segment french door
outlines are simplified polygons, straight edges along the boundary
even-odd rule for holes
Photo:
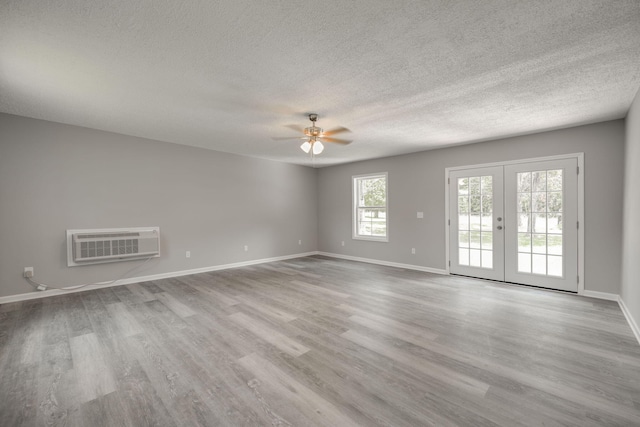
[[[449,244],[450,273],[576,292],[578,288],[578,199],[577,158],[564,159],[455,170],[449,172]]]

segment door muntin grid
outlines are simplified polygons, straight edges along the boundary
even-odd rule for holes
[[[494,265],[493,258],[493,176],[489,175],[485,176],[478,176],[462,177],[457,179],[457,199],[458,229],[457,233],[458,265],[489,269],[493,269]]]
[[[550,169],[516,173],[517,205],[517,225],[518,229],[517,238],[517,273],[557,277],[563,277],[563,173],[563,169]]]

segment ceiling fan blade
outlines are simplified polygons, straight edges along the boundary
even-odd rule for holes
[[[348,140],[340,139],[329,137],[323,137],[325,136],[321,137],[321,140],[328,142],[340,144],[345,145],[349,144],[353,141],[352,140]]]
[[[286,125],[284,126],[295,131],[302,133],[304,133],[304,128],[298,125],[290,124],[292,125]]]
[[[307,137],[271,137],[272,140],[289,140],[298,139],[302,140],[303,139],[307,139]]]
[[[323,135],[325,135],[329,136],[344,132],[351,132],[348,128],[342,127],[338,127],[324,132]]]

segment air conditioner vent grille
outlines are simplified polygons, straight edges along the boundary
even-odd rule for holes
[[[122,239],[118,240],[113,240],[89,242],[80,242],[81,258],[83,259],[114,255],[135,254],[139,253],[138,246],[138,239]]]

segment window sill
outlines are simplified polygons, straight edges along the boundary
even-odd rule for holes
[[[363,236],[352,236],[352,239],[355,240],[371,241],[378,242],[384,242],[384,243],[388,242],[388,237],[381,237]]]

